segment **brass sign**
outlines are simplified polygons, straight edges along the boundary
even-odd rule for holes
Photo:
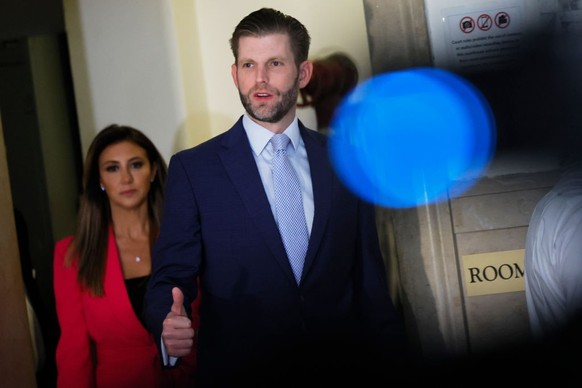
[[[524,278],[525,270],[524,263],[525,249],[518,249],[516,250],[502,251],[468,255],[462,256],[462,260],[466,290],[467,296],[472,296],[502,293],[520,291],[524,291]]]

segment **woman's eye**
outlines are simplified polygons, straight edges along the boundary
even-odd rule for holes
[[[143,167],[144,163],[141,161],[131,162],[131,167],[134,169],[139,169]]]
[[[118,170],[118,166],[114,165],[109,165],[111,166],[107,166],[105,170],[108,172],[114,172]]]

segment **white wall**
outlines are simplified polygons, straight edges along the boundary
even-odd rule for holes
[[[150,0],[135,1],[131,0],[65,0],[64,4],[67,33],[70,48],[73,77],[84,155],[96,132],[111,123],[127,124],[141,129],[149,135],[166,158],[172,151],[174,134],[179,129],[185,114],[178,68],[177,52],[172,23],[170,3],[166,1]]]
[[[228,129],[243,112],[238,95],[230,75],[230,66],[233,60],[228,41],[235,26],[245,15],[263,6],[273,7],[298,18],[309,29],[312,39],[311,57],[323,56],[332,51],[342,50],[354,57],[362,80],[370,76],[371,70],[363,4],[362,0],[262,0],[139,0],[63,0],[83,150],[84,154],[97,131],[113,122],[131,125],[143,130],[156,144],[168,162],[173,153],[201,142]],[[303,111],[300,115],[308,125],[314,125],[313,115]]]

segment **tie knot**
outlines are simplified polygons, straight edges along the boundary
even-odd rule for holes
[[[273,149],[276,151],[286,150],[287,146],[290,141],[290,139],[287,135],[283,134],[276,134],[271,138],[271,142],[273,146]]]

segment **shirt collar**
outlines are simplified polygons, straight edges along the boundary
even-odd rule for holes
[[[243,116],[243,125],[252,149],[256,156],[260,155],[263,150],[265,149],[274,133],[258,124],[249,117],[246,112]],[[300,135],[297,116],[295,117],[291,124],[282,132],[289,137],[293,145],[294,149],[298,148],[300,141]]]

